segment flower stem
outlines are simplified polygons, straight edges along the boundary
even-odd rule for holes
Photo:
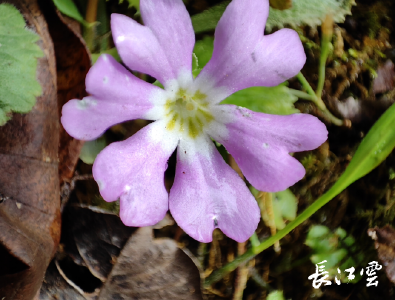
[[[95,23],[97,18],[98,0],[88,0],[86,14],[85,18],[88,23]],[[91,52],[94,50],[95,26],[89,26],[86,28],[86,32],[84,37],[86,42],[87,46]]]
[[[305,92],[289,88],[289,91],[290,93],[298,98],[308,100],[314,102],[316,97],[315,95],[313,96]]]
[[[257,246],[251,248],[245,252],[245,253],[223,267],[217,270],[207,277],[204,283],[205,289],[221,279],[227,274],[231,272],[237,268],[240,264],[244,263],[271,246],[281,239],[306,220],[337,195],[348,186],[343,182],[337,181],[332,187],[332,188],[314,202],[292,221],[286,225],[283,229],[277,232],[277,234],[269,238],[262,242]]]
[[[329,52],[332,38],[333,34],[333,19],[331,15],[329,15],[331,14],[327,15],[321,27],[322,32],[321,49],[320,61],[319,66],[317,90],[316,92],[317,98],[321,99],[323,89],[325,80],[325,72],[326,62],[329,55]]]
[[[319,98],[301,72],[299,72],[296,76],[297,78],[300,82],[307,93],[300,91],[289,89],[291,93],[298,97],[311,101],[317,106],[332,123],[338,126],[343,126],[344,122],[333,115],[327,108],[325,104],[322,100],[323,99]]]
[[[258,237],[255,231],[251,237],[250,236],[250,241],[253,248],[254,248],[260,245],[260,242]]]

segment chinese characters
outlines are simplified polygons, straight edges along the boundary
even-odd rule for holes
[[[312,285],[315,289],[319,289],[323,283],[325,286],[333,284],[332,282],[326,278],[329,278],[328,271],[325,271],[325,266],[326,260],[316,264],[316,270],[313,274],[308,277],[309,280],[313,280]],[[366,287],[373,286],[378,286],[377,276],[375,272],[382,269],[382,265],[375,261],[373,261],[368,263],[368,267],[366,267],[366,275],[368,276]],[[345,270],[348,274],[347,278],[350,281],[356,278],[354,274],[355,270],[354,266]],[[340,286],[341,282],[336,275],[335,279],[335,283]],[[363,267],[360,272],[360,275],[363,276],[364,270]],[[341,271],[338,267],[337,272],[341,275]]]

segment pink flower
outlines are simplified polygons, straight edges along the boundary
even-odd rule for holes
[[[81,100],[71,100],[63,107],[62,124],[69,134],[77,139],[91,140],[96,138],[112,125],[137,118],[155,121],[127,140],[109,145],[98,156],[93,167],[93,175],[99,186],[102,197],[107,201],[120,200],[120,217],[127,226],[148,226],[159,222],[169,209],[179,226],[192,237],[202,242],[211,242],[213,229],[218,227],[228,236],[239,242],[247,240],[256,229],[260,219],[260,212],[257,204],[243,180],[224,161],[212,142],[211,138],[223,144],[233,156],[248,181],[259,190],[274,192],[283,190],[300,180],[306,174],[303,166],[287,153],[315,149],[327,139],[327,129],[315,116],[303,114],[284,116],[269,115],[230,105],[218,105],[222,100],[236,91],[253,86],[274,86],[296,75],[305,64],[305,54],[297,33],[289,29],[283,29],[264,37],[264,27],[269,11],[268,0],[234,0],[229,4],[216,29],[213,57],[195,80],[192,75],[192,53],[195,40],[190,18],[181,0],[141,0],[140,8],[145,27],[124,15],[112,14],[111,24],[114,41],[123,62],[131,69],[151,75],[163,84],[164,90],[137,78],[109,55],[102,55],[86,76],[86,89],[92,95]],[[177,165],[175,179],[169,196],[164,186],[164,172],[167,167],[167,160],[177,147]]]

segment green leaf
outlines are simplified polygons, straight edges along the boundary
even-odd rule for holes
[[[300,0],[292,2],[292,8],[285,10],[278,10],[270,7],[269,15],[265,29],[269,32],[275,27],[281,28],[288,24],[289,25],[295,27],[302,25],[307,25],[314,27],[321,25],[322,22],[327,14],[332,14],[335,23],[341,23],[345,21],[345,16],[351,14],[351,7],[355,4],[355,0]]]
[[[287,115],[300,112],[292,105],[299,99],[291,93],[286,85],[288,83],[284,83],[274,87],[252,87],[236,92],[220,103],[223,104],[232,104],[244,107],[257,112],[280,115]]]
[[[102,54],[110,54],[116,61],[121,62],[121,59],[118,53],[116,48],[115,47],[110,49],[100,52],[102,53],[93,53],[91,54],[92,60],[92,66],[95,63]]]
[[[133,7],[137,10],[137,14],[140,10],[140,0],[127,0],[129,4],[129,8]]]
[[[203,39],[196,42],[194,47],[193,54],[194,52],[193,70],[193,74],[195,77],[199,74],[202,69],[208,62],[211,59],[213,51],[214,43],[214,38],[210,36],[205,36]]]
[[[96,157],[107,145],[105,138],[102,136],[95,140],[90,141],[86,141],[81,149],[80,158],[84,163],[89,164],[93,164],[94,161]]]
[[[285,224],[284,220],[294,220],[296,216],[297,210],[297,203],[298,203],[297,199],[292,192],[288,189],[280,192],[274,193],[273,202],[273,207],[274,219],[276,228],[280,230],[284,228]]]
[[[244,254],[213,273],[205,281],[204,286],[207,287],[237,268],[238,266],[254,257],[266,249],[285,236],[299,225],[305,221],[326,204],[335,197],[352,183],[367,174],[380,164],[393,150],[395,146],[395,102],[380,118],[373,126],[361,143],[346,170],[332,187],[324,194],[315,201],[284,228],[271,237],[262,242],[258,245],[249,249]],[[363,256],[358,254],[355,258],[359,261],[363,261]],[[350,259],[345,262],[351,264]]]
[[[351,14],[351,9],[352,5],[355,5],[355,0],[299,0],[292,2],[292,8],[284,10],[278,10],[270,7],[269,15],[265,29],[269,32],[275,27],[283,28],[287,24],[296,27],[304,24],[313,27],[321,25],[322,21],[328,13],[332,14],[335,23],[341,23],[345,21],[345,16]],[[200,33],[205,31],[214,30],[217,24],[230,1],[225,1],[215,6],[214,6],[207,10],[193,16],[192,17],[192,24],[196,33]]]
[[[225,1],[221,3],[210,8],[209,9],[202,12],[191,17],[192,23],[195,33],[199,33],[215,29],[216,26],[227,6],[230,2],[231,1]]]
[[[78,21],[84,25],[89,27],[89,23],[86,22],[83,16],[82,16],[74,2],[71,0],[53,0],[53,1],[55,5],[59,10],[61,12],[65,15],[70,17]]]
[[[367,174],[375,168],[392,152],[395,147],[395,104],[392,104],[372,127],[359,146],[347,168],[332,188],[339,193],[350,184]]]
[[[348,236],[345,230],[341,228],[337,228],[334,232],[331,232],[328,227],[321,225],[314,225],[309,230],[305,243],[307,245],[311,248],[313,253],[310,258],[312,263],[316,264],[326,260],[325,269],[331,277],[338,276],[338,279],[344,282],[348,282],[344,270],[353,266],[358,266],[358,264],[362,262],[363,258],[361,255],[353,256],[351,252],[360,252],[355,250],[357,249],[352,250],[353,245],[355,247],[355,241],[352,236]],[[339,276],[337,268],[343,271]],[[353,282],[357,282],[360,279],[354,279]]]
[[[36,43],[41,38],[37,35],[25,27],[25,22],[23,17],[15,7],[9,4],[0,4],[0,102],[0,125],[4,125],[11,117],[11,112],[22,113],[27,113],[32,109],[36,101],[36,97],[40,96],[42,92],[41,87],[36,78],[37,68],[37,58],[44,56],[40,48]]]
[[[269,300],[285,300],[284,296],[283,295],[283,291],[279,291],[278,290],[270,292],[266,299]]]

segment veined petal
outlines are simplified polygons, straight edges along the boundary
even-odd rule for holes
[[[132,226],[148,226],[153,225],[160,221],[165,215],[168,209],[168,195],[164,185],[164,172],[167,167],[167,163],[168,159],[177,146],[178,140],[175,136],[166,132],[163,122],[157,121],[145,127],[125,141],[113,143],[104,149],[97,157],[93,166],[93,175],[99,186],[100,192],[104,200],[109,201],[114,201],[120,198],[120,216],[125,225]]]
[[[160,117],[150,113],[155,105],[160,105],[165,102],[166,97],[163,90],[144,81],[136,77],[109,55],[102,55],[96,63],[90,70],[86,78],[86,86],[87,90],[92,96],[86,97],[82,100],[71,100],[63,106],[61,122],[67,132],[75,138],[83,140],[91,140],[96,138],[112,125],[125,121],[139,118],[150,119],[155,119]]]
[[[192,145],[181,140],[177,152],[177,163],[174,183],[170,192],[169,205],[172,215],[180,227],[188,234],[195,239],[202,242],[211,242],[213,230],[218,227],[229,237],[239,242],[244,242],[251,236],[256,229],[260,219],[260,212],[257,203],[245,184],[235,171],[227,165],[210,140],[206,139],[207,147],[211,149],[210,156],[194,151],[198,154],[190,154],[186,149],[191,149]],[[196,144],[196,148],[202,146]]]
[[[163,85],[170,80],[176,79],[177,75],[172,68],[165,53],[156,36],[149,27],[143,26],[127,16],[118,14],[111,14],[111,26],[114,43],[123,62],[131,69],[150,75],[159,80]]]
[[[217,27],[215,33],[214,50],[212,58],[199,75],[197,81],[206,94],[214,94],[216,98],[212,101],[218,103],[236,91],[254,86],[274,86],[296,75],[304,65],[306,58],[302,44],[297,33],[290,29],[282,29],[270,35],[264,36],[264,27],[269,10],[269,0],[233,0],[228,6]],[[220,89],[222,93],[209,92],[216,89]]]
[[[192,54],[195,41],[195,36],[190,17],[182,1],[183,0],[144,0],[140,2],[140,9],[144,24],[151,29],[158,40],[172,68],[174,74],[179,75],[180,69],[191,74],[192,68]]]
[[[231,105],[221,105],[215,109],[219,119],[232,121],[224,122],[223,129],[219,123],[212,127],[209,133],[214,139],[223,144],[232,155],[248,181],[257,189],[268,192],[277,192],[287,188],[303,178],[305,171],[302,165],[294,158],[287,153],[291,152],[306,151],[319,147],[327,138],[328,133],[324,124],[315,117],[307,114],[296,114],[284,116],[270,115],[251,111],[247,109]]]

